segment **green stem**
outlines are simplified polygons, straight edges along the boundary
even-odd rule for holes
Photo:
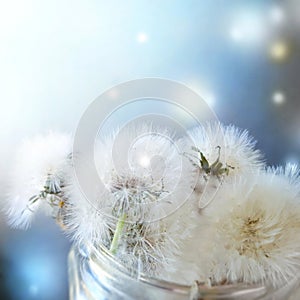
[[[125,223],[125,221],[127,217],[127,216],[125,213],[119,218],[116,228],[111,245],[109,251],[114,255],[116,254],[120,239]]]

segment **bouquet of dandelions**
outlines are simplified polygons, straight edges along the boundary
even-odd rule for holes
[[[191,285],[196,281],[209,286],[239,283],[268,285],[276,288],[284,285],[299,274],[300,266],[300,184],[298,167],[290,164],[285,167],[266,167],[259,151],[254,149],[255,143],[247,132],[215,122],[196,127],[188,132],[188,138],[178,138],[169,130],[147,124],[129,127],[101,138],[95,146],[95,164],[103,184],[94,190],[95,197],[88,201],[82,194],[75,177],[72,166],[72,157],[81,153],[72,153],[71,136],[53,133],[25,141],[18,151],[12,173],[10,191],[5,207],[9,224],[14,227],[27,228],[36,214],[43,211],[55,218],[65,232],[71,235],[75,243],[82,245],[90,244],[95,248],[106,247],[112,255],[129,269],[147,276],[166,279],[173,282]],[[118,146],[111,155],[117,138]],[[131,144],[128,152],[128,140]]]

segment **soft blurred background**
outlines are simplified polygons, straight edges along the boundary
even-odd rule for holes
[[[223,123],[233,123],[243,128],[247,128],[258,141],[258,146],[264,153],[269,164],[283,164],[288,161],[300,162],[300,0],[270,1],[237,1],[233,0],[185,1],[168,0],[162,1],[111,1],[11,0],[0,2],[0,117],[1,159],[0,164],[1,196],[5,200],[5,181],[9,170],[12,153],[23,138],[52,129],[73,132],[87,105],[106,89],[123,81],[146,77],[162,77],[182,82],[201,94]],[[52,220],[38,218],[29,231],[10,230],[6,225],[2,213],[0,236],[0,299],[68,299],[67,267],[66,260],[70,244]]]

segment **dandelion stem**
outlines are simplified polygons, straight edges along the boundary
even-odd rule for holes
[[[116,253],[119,243],[120,238],[125,224],[125,221],[127,217],[127,216],[125,213],[119,218],[116,228],[111,245],[109,250],[112,254],[116,254]]]

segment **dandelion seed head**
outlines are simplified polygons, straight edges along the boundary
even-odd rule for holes
[[[13,164],[9,185],[9,195],[4,209],[8,217],[8,221],[11,226],[16,227],[25,228],[29,226],[37,210],[43,210],[51,214],[52,210],[45,200],[53,201],[53,205],[57,199],[53,196],[61,191],[62,186],[66,184],[65,180],[69,169],[68,158],[71,152],[71,139],[69,135],[51,132],[44,136],[38,136],[32,139],[25,140],[17,151],[15,160]]]
[[[127,224],[125,231],[124,238],[121,243],[117,256],[128,266],[127,256],[136,258],[136,262],[135,265],[138,265],[140,273],[159,278],[166,279],[166,275],[165,272],[174,274],[176,267],[176,262],[178,257],[181,252],[180,247],[184,242],[187,235],[190,229],[183,226],[179,219],[173,216],[169,216],[158,221],[146,223]],[[154,210],[148,213],[156,213]]]
[[[233,184],[235,178],[256,172],[264,167],[261,153],[255,149],[255,141],[249,136],[247,131],[242,131],[232,125],[225,126],[217,122],[210,122],[190,130],[189,134],[191,139],[195,144],[191,146],[191,142],[185,144],[186,153],[186,157],[191,161],[194,168],[194,177],[198,175],[198,181],[195,187],[195,192],[198,196],[197,206],[202,209],[210,205],[215,200],[213,200],[221,185],[226,184]]]
[[[211,225],[204,229],[208,231],[207,245],[199,251],[199,255],[203,254],[208,262],[207,268],[207,276],[211,278],[214,284],[243,282],[251,284],[256,283],[264,283],[278,287],[294,277],[299,271],[300,247],[300,206],[295,191],[300,189],[291,180],[289,171],[276,170],[263,172],[255,176],[249,176],[236,182],[233,186],[225,185],[217,195],[213,207],[206,211]]]
[[[181,151],[177,148],[175,136],[167,130],[148,124],[140,124],[126,127],[109,134],[102,134],[96,142],[94,160],[101,183],[92,200],[76,196],[78,192],[70,196],[73,204],[72,210],[69,215],[68,227],[75,240],[80,242],[91,241],[97,247],[104,245],[130,270],[138,268],[139,272],[152,276],[158,276],[163,269],[171,269],[180,245],[184,239],[187,228],[179,223],[180,219],[169,216],[180,205],[184,202],[188,187],[186,180],[180,181],[183,172]],[[179,191],[173,192],[177,185]]]
[[[70,206],[66,213],[66,231],[75,243],[81,246],[90,244],[93,245],[102,245],[108,247],[111,240],[111,233],[114,227],[114,224],[109,215],[109,201],[111,196],[104,190],[100,188],[95,190],[96,196],[92,202],[91,199],[86,199],[74,178],[68,188],[68,197],[70,200]]]
[[[130,175],[125,175],[121,176],[115,174],[112,178],[108,186],[113,200],[112,204],[112,208],[113,216],[119,218],[122,214],[126,213],[128,221],[137,222],[144,221],[148,213],[149,209],[164,197],[165,193],[169,193],[164,190],[163,182],[150,182],[142,178]]]
[[[192,193],[187,179],[182,175],[185,169],[182,156],[173,133],[166,129],[146,123],[127,126],[107,135],[102,135],[100,139],[96,141],[95,154],[95,162],[99,176],[106,187],[115,197],[115,206],[119,206],[118,211],[121,211],[124,207],[131,208],[132,214],[137,216],[142,213],[140,219],[146,217],[143,211],[147,211],[151,205],[161,202],[168,206],[169,211],[176,210],[185,199],[188,192]],[[133,209],[133,202],[139,204]],[[132,221],[139,221],[137,217]]]
[[[175,255],[174,260],[172,263],[172,267],[168,267],[161,271],[161,275],[163,279],[180,284],[184,284],[189,285],[196,280],[204,281],[205,275],[200,274],[202,266],[197,264],[199,253],[199,244],[204,244],[206,243],[203,230],[202,230],[203,224],[200,227],[198,222],[199,216],[198,211],[193,209],[193,208],[187,201],[182,207],[171,216],[171,220],[174,219],[177,221],[177,227],[172,234],[173,239],[177,242],[177,251]],[[201,216],[201,221],[203,223],[203,219]],[[210,226],[207,223],[206,226]],[[199,236],[199,230],[201,233]]]
[[[228,175],[231,176],[240,175],[244,173],[248,173],[249,171],[263,168],[264,164],[262,160],[262,155],[259,150],[254,149],[256,143],[246,130],[242,131],[233,125],[225,126],[217,122],[211,122],[193,129],[189,133],[196,146],[204,155],[211,164],[218,159],[218,155],[220,152],[220,157],[219,159],[223,166],[229,166],[233,167],[229,171]]]
[[[173,143],[174,139],[173,134],[162,128],[153,126],[152,124],[140,124],[136,125],[127,126],[116,131],[102,136],[96,143],[95,153],[95,161],[99,175],[105,182],[110,181],[111,173],[124,174],[132,174],[138,177],[145,178],[154,179],[171,176],[170,172],[175,170],[180,171],[181,166],[178,159],[180,155],[175,143]],[[173,184],[179,180],[179,175],[173,174],[171,178]]]

